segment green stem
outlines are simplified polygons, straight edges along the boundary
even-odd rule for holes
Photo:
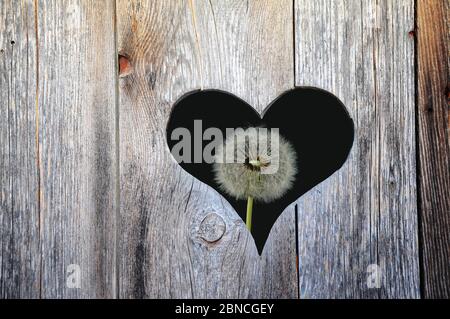
[[[246,221],[246,225],[249,231],[251,232],[252,223],[252,219],[253,201],[253,197],[249,196],[248,197],[247,204]]]

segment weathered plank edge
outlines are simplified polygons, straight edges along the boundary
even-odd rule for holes
[[[2,104],[0,108],[0,143],[1,147],[0,158],[0,298],[40,298],[40,265],[41,261],[39,235],[39,165],[38,154],[36,92],[37,88],[37,44],[35,29],[36,14],[33,1],[23,1],[18,5],[12,1],[3,1],[0,7],[0,99]]]
[[[55,1],[37,0],[35,9],[39,18],[36,22],[36,31],[39,37],[39,84],[38,88],[40,167],[40,198],[41,284],[40,298],[111,298],[115,296],[116,273],[115,222],[116,177],[115,140],[115,82],[116,58],[114,40],[114,0],[100,1],[89,0]],[[72,287],[66,283],[71,278],[80,278],[80,286]]]
[[[416,27],[411,36],[416,35],[416,94],[417,174],[420,244],[421,282],[422,298],[450,298],[450,198],[449,194],[450,184],[450,152],[448,130],[449,111],[448,106],[448,83],[449,79],[448,42],[449,23],[448,18],[448,1],[434,0],[424,1],[416,0]]]

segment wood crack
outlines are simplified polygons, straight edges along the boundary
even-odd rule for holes
[[[41,214],[42,197],[41,178],[41,171],[42,173],[41,165],[40,142],[40,131],[39,92],[40,85],[39,83],[40,71],[39,36],[39,22],[38,17],[39,11],[38,0],[34,0],[34,26],[35,30],[36,60],[36,77],[35,106],[35,114],[36,120],[35,124],[36,128],[35,136],[36,140],[35,141],[36,145],[37,185],[38,189],[37,196],[37,206],[39,223],[38,227],[39,241],[39,249],[41,253],[40,261],[39,282],[39,295],[42,299],[43,275],[43,259],[42,255],[43,253],[41,244],[42,236],[43,236],[42,231],[43,228],[42,225],[43,222]]]
[[[193,28],[194,30],[197,49],[197,62],[199,67],[200,73],[200,88],[202,91],[204,87],[203,74],[203,68],[202,64],[203,58],[200,41],[197,25],[196,20],[197,22],[195,9],[194,7],[193,0],[189,0],[189,6],[191,11]]]

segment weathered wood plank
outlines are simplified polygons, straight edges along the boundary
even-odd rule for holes
[[[38,298],[40,283],[39,218],[39,208],[38,197],[39,192],[38,155],[36,112],[36,72],[37,62],[36,58],[35,15],[33,1],[23,1],[19,3],[15,1],[5,0],[0,6],[0,145],[1,149],[0,156],[0,299],[7,298]]]
[[[53,0],[37,1],[39,49],[39,129],[41,176],[41,235],[42,257],[42,298],[71,298],[114,297],[116,293],[115,229],[116,171],[115,149],[116,83],[116,56],[114,29],[114,1],[79,0],[67,1]],[[80,270],[81,288],[77,289],[67,287],[66,281],[71,271],[68,267],[72,264],[78,265]]]
[[[449,71],[449,38],[449,1],[428,0],[426,1],[417,1],[417,20],[418,78],[418,109],[419,175],[419,194],[422,248],[423,289],[425,298],[450,298],[450,172],[449,121],[448,91]]]
[[[247,101],[260,111],[281,92],[293,86],[292,2],[266,1],[257,2],[225,1],[118,1],[119,50],[130,59],[134,72],[120,80],[120,118],[121,232],[120,297],[207,297],[240,298],[261,296],[282,297],[297,297],[295,261],[295,235],[292,210],[282,217],[272,235],[261,262],[253,242],[236,212],[213,190],[186,173],[175,163],[166,146],[165,129],[173,103],[185,93],[198,88],[216,88],[230,91]]]
[[[355,122],[355,142],[348,161],[341,170],[299,200],[300,298],[419,298],[419,264],[418,260],[415,155],[414,68],[414,39],[407,34],[414,28],[414,1],[381,1],[317,1],[295,0],[296,85],[318,86],[333,93],[343,101]],[[367,284],[373,274],[371,264],[378,265],[381,276],[381,285],[379,289],[370,289]]]
[[[293,35],[293,7],[291,1],[193,1],[201,58],[201,72],[202,87],[219,89],[233,93],[248,102],[261,114],[264,110],[278,95],[294,86]],[[286,210],[274,226],[261,258],[261,267],[258,271],[259,281],[253,296],[272,298],[298,298],[296,259],[295,217],[293,206]]]

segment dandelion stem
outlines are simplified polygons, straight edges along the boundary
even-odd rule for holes
[[[246,224],[247,228],[251,233],[252,219],[253,201],[253,197],[249,196],[248,195],[247,205],[246,220]]]

